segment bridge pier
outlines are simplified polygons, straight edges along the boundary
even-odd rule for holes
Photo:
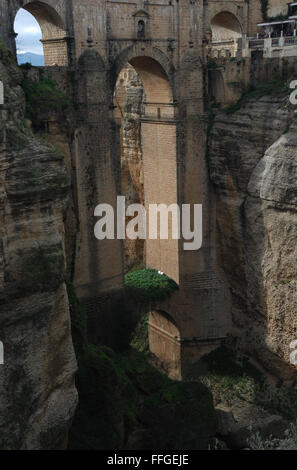
[[[83,302],[94,303],[92,308],[96,309],[96,298],[104,291],[123,289],[123,255],[122,240],[113,239],[97,240],[94,233],[95,224],[98,220],[94,215],[95,209],[99,203],[109,204],[115,209],[117,204],[117,197],[120,193],[120,155],[119,136],[112,115],[112,104],[110,96],[105,65],[99,55],[93,50],[88,50],[80,59],[78,67],[78,83],[79,119],[78,128],[76,132],[76,153],[75,158],[77,193],[77,205],[79,224],[79,232],[76,250],[74,280],[78,295]]]

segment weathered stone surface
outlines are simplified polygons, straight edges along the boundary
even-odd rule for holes
[[[223,407],[218,406],[216,409],[216,413],[218,421],[218,427],[217,434],[220,436],[228,436],[234,429],[236,425],[236,422],[233,415],[232,411]]]
[[[221,114],[216,118],[211,135],[209,161],[211,178],[215,186],[217,197],[217,224],[219,235],[218,244],[232,292],[233,336],[238,339],[237,346],[242,350],[251,355],[271,373],[288,381],[296,378],[296,370],[289,362],[290,344],[296,338],[296,238],[297,234],[296,215],[296,179],[297,173],[296,158],[297,154],[296,123],[292,109],[283,98],[264,97],[258,101],[253,100],[237,112],[231,115]]]
[[[0,367],[0,449],[61,449],[66,447],[68,430],[72,420],[77,401],[77,394],[74,382],[76,363],[71,337],[68,300],[65,284],[64,216],[69,188],[69,183],[63,159],[49,144],[33,136],[24,123],[24,98],[20,83],[22,76],[21,71],[10,61],[3,63],[0,55],[0,76],[5,86],[5,105],[0,108],[0,188],[0,337],[5,349],[5,365]]]
[[[249,440],[254,433],[258,432],[263,439],[268,439],[272,436],[274,438],[282,438],[289,425],[285,419],[277,415],[270,415],[260,407],[253,405],[251,405],[239,401],[230,408],[223,405],[218,406],[216,409],[218,420],[218,436],[225,441],[229,449],[234,450],[244,449],[249,447]]]
[[[144,204],[143,158],[142,152],[141,131],[141,117],[144,111],[143,101],[144,99],[144,89],[140,78],[133,67],[127,64],[120,73],[116,86],[114,102],[115,106],[114,116],[121,127],[121,193],[125,196],[127,208],[131,204]],[[144,264],[145,258],[145,247],[144,240],[135,240],[125,239],[124,244],[125,269],[128,270],[134,266]],[[130,222],[128,216],[126,222]]]

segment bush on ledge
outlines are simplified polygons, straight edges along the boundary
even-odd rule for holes
[[[125,287],[133,294],[140,299],[146,301],[163,300],[174,292],[178,290],[178,286],[174,280],[170,278],[165,274],[158,271],[154,269],[144,269],[142,270],[135,271],[128,273],[125,277]]]

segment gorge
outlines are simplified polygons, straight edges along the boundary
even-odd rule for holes
[[[275,4],[264,18],[260,0],[223,2],[162,2],[158,5],[113,2],[50,0],[42,2],[13,0],[0,5],[0,79],[4,85],[4,104],[0,106],[0,339],[4,346],[4,365],[0,365],[0,449],[168,449],[247,448],[247,428],[251,423],[267,437],[271,433],[278,439],[297,417],[296,366],[290,360],[292,342],[297,339],[296,300],[296,172],[297,166],[296,107],[290,100],[290,84],[297,76],[297,46],[293,37],[275,44],[275,38],[257,36],[257,24],[274,16]],[[116,197],[125,196],[127,204],[203,204],[203,244],[201,250],[186,252],[182,240],[96,240],[94,210],[100,202],[116,207]],[[34,15],[42,28],[46,67],[16,66],[12,20],[21,5]],[[141,271],[141,289],[125,285],[125,278]]]

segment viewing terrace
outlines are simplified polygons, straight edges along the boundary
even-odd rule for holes
[[[208,48],[208,57],[213,58],[251,57],[254,51],[262,52],[263,58],[286,57],[297,56],[297,2],[289,5],[289,9],[288,18],[282,20],[266,22],[258,24],[258,34],[254,37],[248,37],[242,30],[239,21],[230,14],[225,13],[214,18],[212,22],[211,33],[211,38]]]

